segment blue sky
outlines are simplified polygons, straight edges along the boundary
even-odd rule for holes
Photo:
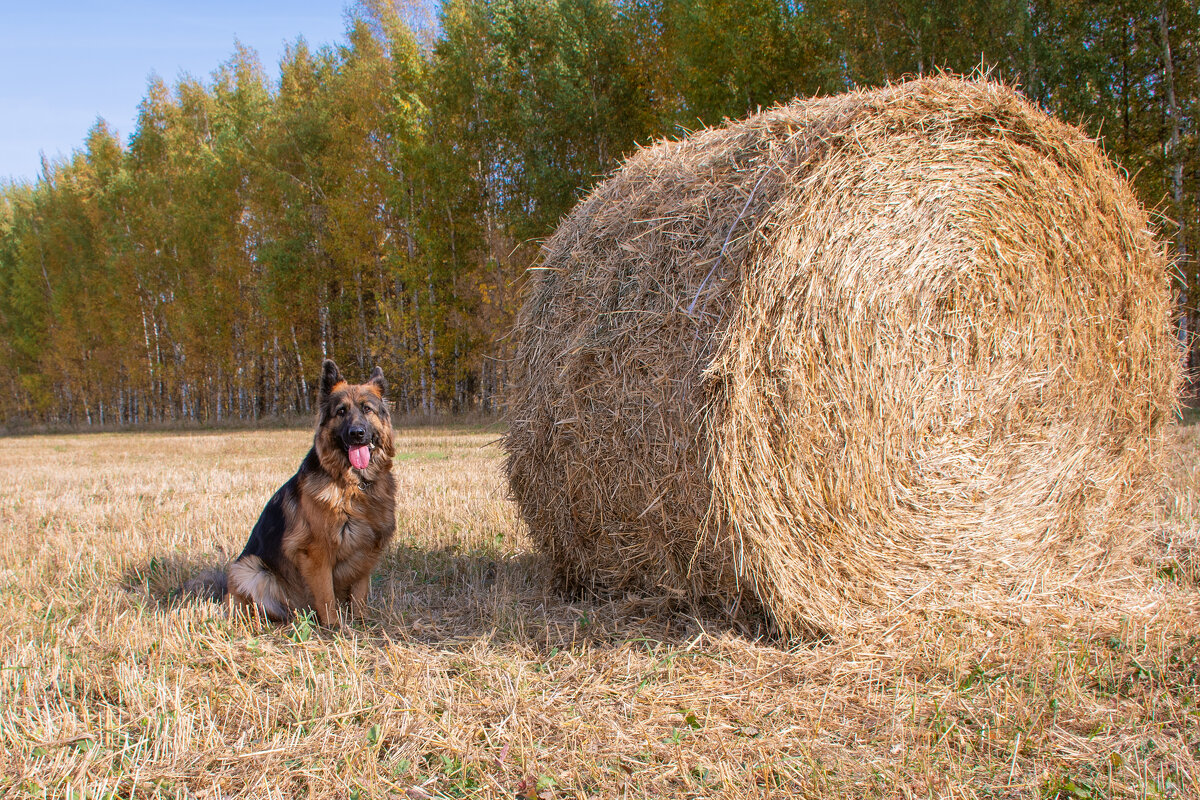
[[[52,160],[81,147],[88,130],[102,116],[127,142],[152,73],[172,84],[184,73],[206,80],[233,52],[235,39],[256,50],[269,76],[276,77],[285,45],[302,36],[314,47],[344,41],[346,0],[194,0],[190,2],[134,2],[126,0],[49,2],[44,5],[26,0],[0,0],[0,183],[6,179],[35,180],[40,170],[40,151]]]

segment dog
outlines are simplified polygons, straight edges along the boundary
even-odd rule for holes
[[[387,386],[381,369],[377,366],[365,384],[347,384],[334,360],[323,361],[318,401],[318,420],[312,446],[295,475],[274,494],[264,508],[240,556],[226,568],[226,583],[231,610],[252,610],[280,623],[290,620],[297,611],[312,609],[323,626],[341,625],[338,603],[348,603],[353,616],[363,615],[370,578],[395,530],[395,482],[391,471],[395,453],[389,407],[384,395]]]

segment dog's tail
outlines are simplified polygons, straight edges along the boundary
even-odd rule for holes
[[[182,593],[202,600],[220,601],[225,597],[228,591],[228,582],[225,568],[211,568],[202,571],[186,582],[182,588]]]

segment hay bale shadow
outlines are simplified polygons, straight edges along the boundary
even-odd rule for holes
[[[779,640],[767,619],[705,612],[680,598],[594,591],[579,587],[563,587],[549,561],[536,552],[505,553],[492,550],[466,550],[454,544],[434,549],[402,544],[392,546],[373,575],[366,619],[350,622],[350,628],[366,634],[369,640],[413,642],[433,646],[463,646],[478,642],[529,647],[541,651],[583,644],[593,647],[617,647],[635,639],[681,645],[701,633],[729,632],[752,639]],[[119,583],[122,589],[144,606],[165,611],[220,601],[224,595],[224,567],[230,556],[216,552],[192,555],[156,555],[126,568]],[[285,630],[294,623],[268,623]]]
[[[730,632],[753,639],[778,639],[765,616],[735,616],[698,609],[684,599],[631,593],[606,593],[562,585],[553,566],[543,555],[533,552],[466,551],[456,546],[431,549],[400,545],[391,550],[372,581],[371,614],[387,639],[416,641],[428,645],[467,645],[478,641],[529,646],[545,650],[583,643],[596,647],[619,646],[636,639],[682,644],[703,631],[711,633]]]

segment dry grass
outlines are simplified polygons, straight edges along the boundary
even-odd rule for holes
[[[547,591],[546,574],[504,496],[496,435],[466,428],[400,431],[398,536],[372,588],[371,619],[341,635],[299,625],[250,627],[228,620],[217,605],[173,596],[172,590],[197,570],[238,551],[264,500],[300,461],[308,432],[60,436],[0,439],[0,797],[399,797],[1200,797],[1200,613],[1195,546],[1200,517],[1200,428],[1177,430],[1174,481],[1147,589],[1131,597],[1076,596],[1073,605],[1011,607],[1009,615],[977,614],[968,602],[931,597],[894,610],[888,630],[793,646],[767,641],[636,598],[569,602]]]

